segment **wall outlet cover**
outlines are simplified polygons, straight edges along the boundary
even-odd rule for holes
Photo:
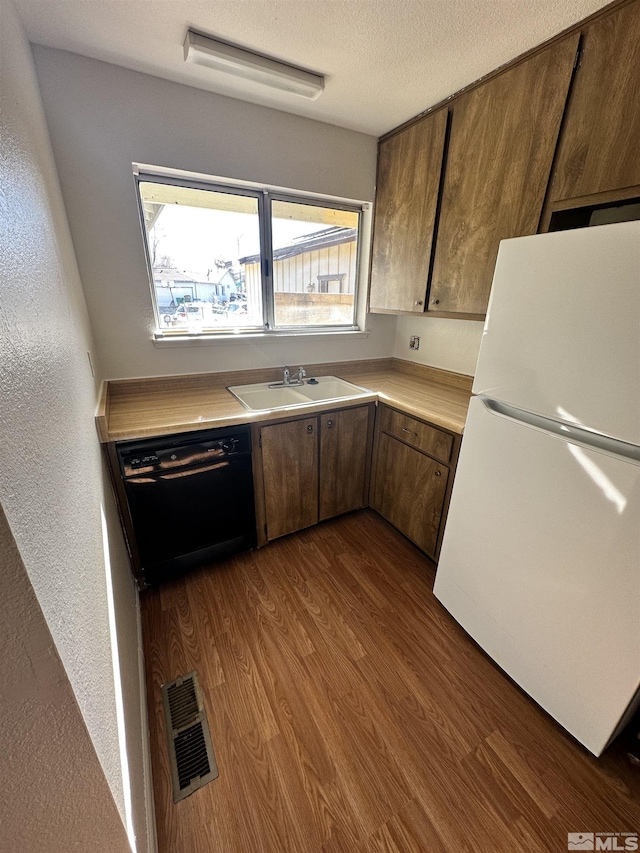
[[[420,337],[418,336],[411,336],[410,339],[409,345],[411,349],[418,350],[419,348],[420,341]]]

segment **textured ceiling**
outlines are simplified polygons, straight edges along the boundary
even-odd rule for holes
[[[30,40],[173,80],[371,134],[381,134],[605,5],[608,0],[205,0],[14,0]],[[184,62],[182,45],[188,27],[327,75],[326,88],[318,100],[313,102],[246,83],[231,83],[207,69]]]

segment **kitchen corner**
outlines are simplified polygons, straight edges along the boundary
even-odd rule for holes
[[[299,414],[297,409],[250,413],[227,391],[227,386],[261,382],[274,382],[281,378],[280,367],[230,372],[104,382],[96,418],[98,432],[102,443],[192,431],[213,427],[262,422]],[[308,375],[335,375],[371,391],[371,398],[457,434],[462,434],[471,393],[472,377],[432,368],[395,358],[384,358],[359,361],[306,365]],[[309,414],[328,408],[325,402],[304,409]],[[339,408],[349,405],[351,400],[331,404],[331,408]]]
[[[96,421],[116,489],[134,573],[141,589],[183,570],[187,563],[196,565],[251,542],[257,546],[347,512],[371,506],[435,561],[439,554],[469,400],[472,378],[391,358],[373,360],[307,365],[309,387],[321,389],[327,374],[348,381],[356,395],[257,411],[247,410],[229,389],[258,382],[278,386],[272,392],[277,403],[283,374],[278,368],[105,383]],[[163,554],[157,553],[155,527],[159,511],[165,513],[171,507],[164,529],[170,531],[173,517],[189,518],[189,533],[163,537]],[[242,460],[250,481],[242,497],[234,496],[238,485],[225,471]],[[234,523],[244,518],[242,530],[235,531]],[[228,523],[218,523],[224,511],[229,515]]]

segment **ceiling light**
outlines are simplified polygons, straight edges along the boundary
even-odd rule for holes
[[[224,72],[236,77],[250,80],[310,99],[316,99],[324,90],[324,77],[278,61],[266,56],[252,52],[212,38],[203,36],[189,30],[184,43],[184,58],[186,62],[191,62]]]

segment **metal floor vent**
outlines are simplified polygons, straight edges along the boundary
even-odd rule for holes
[[[197,675],[194,671],[162,686],[162,697],[166,723],[169,757],[173,787],[173,802],[177,802],[219,776]]]

